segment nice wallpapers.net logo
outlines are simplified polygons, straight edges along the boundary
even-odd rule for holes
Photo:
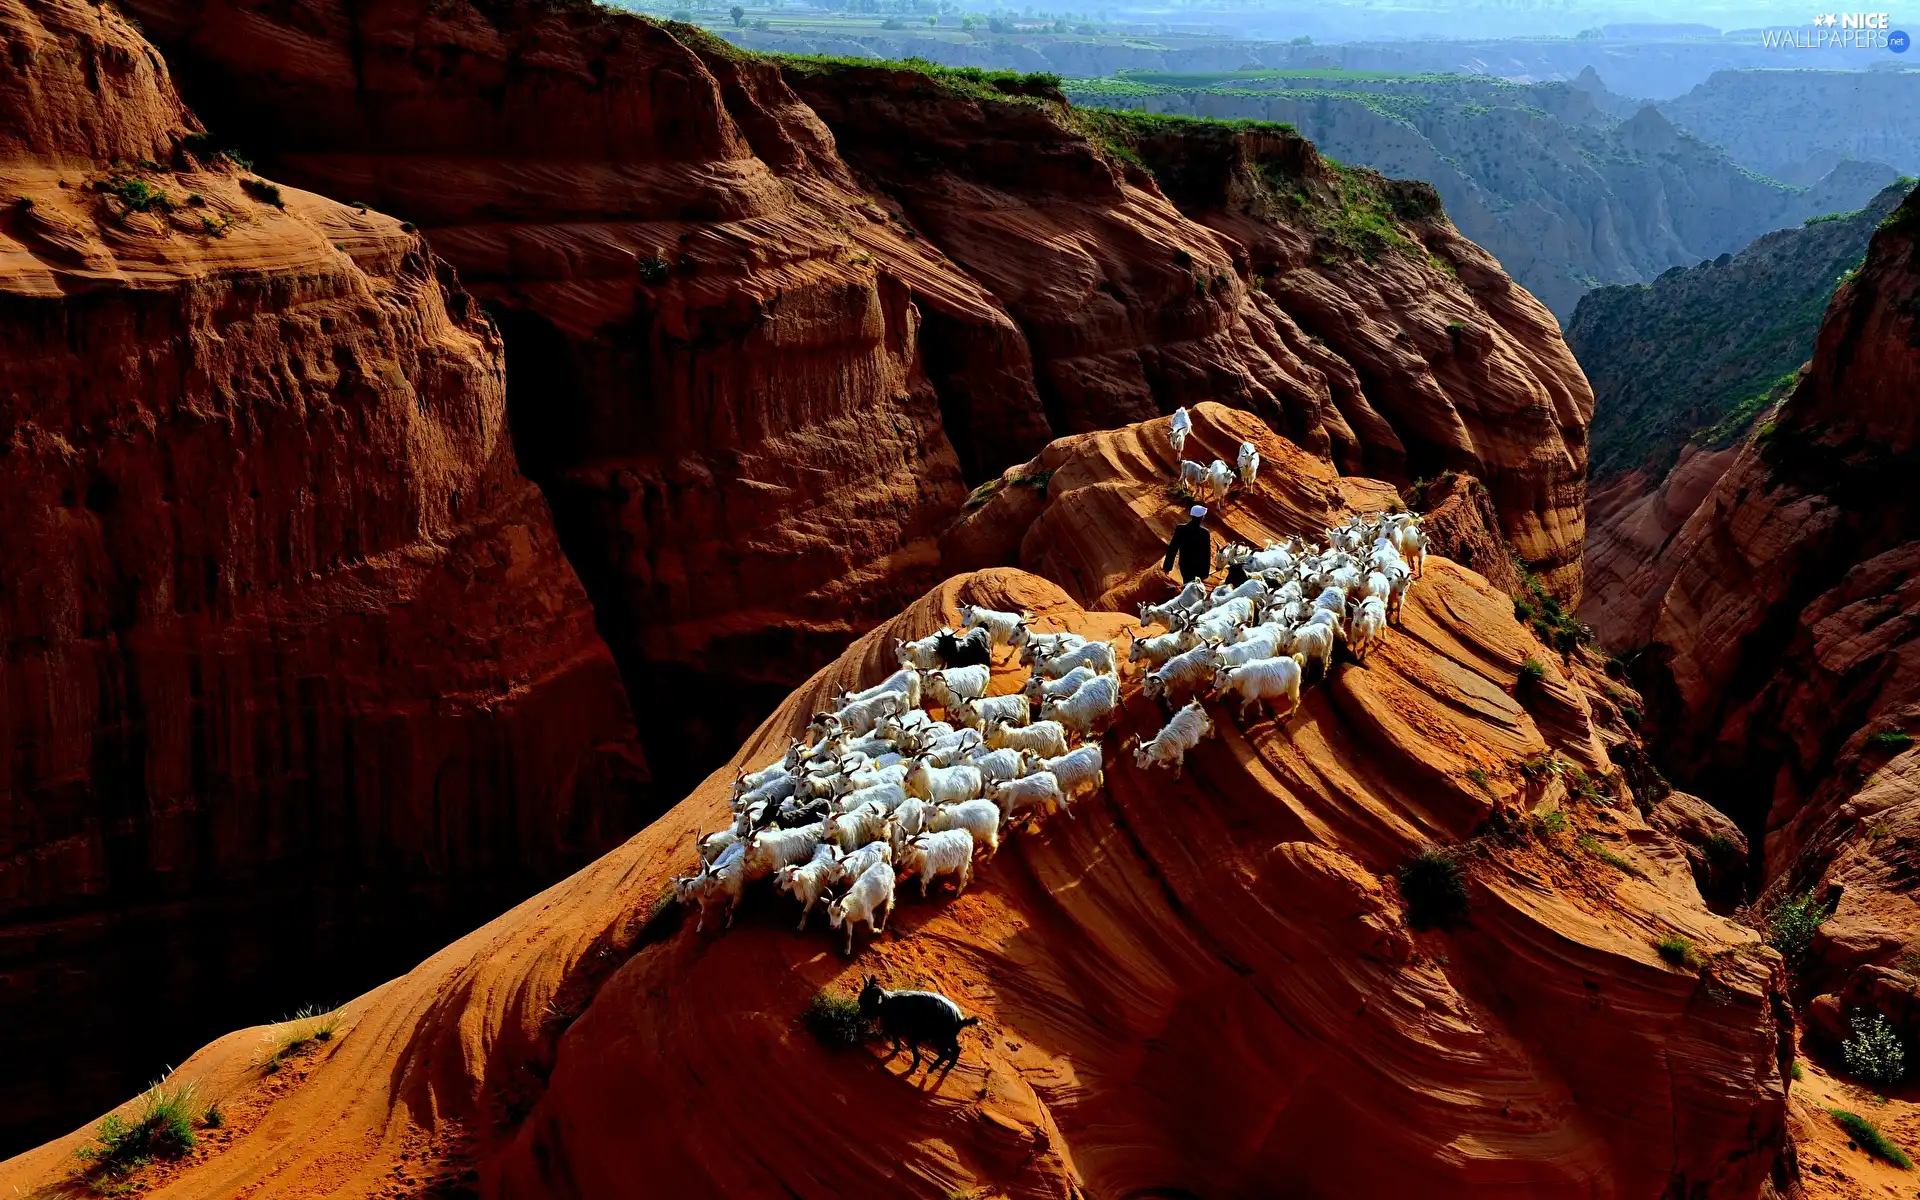
[[[1816,13],[1806,27],[1762,30],[1762,42],[1767,48],[1792,49],[1873,50],[1902,54],[1910,48],[1911,40],[1908,33],[1891,27],[1890,13]]]

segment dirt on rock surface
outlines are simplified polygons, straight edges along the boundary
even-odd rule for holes
[[[1128,577],[1183,504],[1167,493],[1164,419],[1058,443],[1044,507],[1020,526],[1027,546],[1082,569],[1070,590],[1011,566],[954,576],[863,637],[793,694],[722,769],[666,816],[600,861],[345,1008],[337,1047],[220,1151],[162,1178],[154,1196],[384,1195],[394,1178],[466,1177],[483,1195],[596,1197],[691,1195],[1118,1197],[1141,1194],[1519,1196],[1754,1196],[1773,1164],[1786,1121],[1779,958],[1749,931],[1706,911],[1679,845],[1645,825],[1618,779],[1582,684],[1514,620],[1511,599],[1473,572],[1432,556],[1397,625],[1364,667],[1342,660],[1283,724],[1210,706],[1219,733],[1189,756],[1183,778],[1137,768],[1122,744],[1165,719],[1126,669],[1120,723],[1105,737],[1106,787],[1031,833],[1013,834],[962,897],[904,895],[887,933],[843,958],[838,934],[795,933],[792,905],[754,894],[729,932],[697,932],[665,898],[669,878],[694,863],[693,835],[724,823],[731,778],[774,757],[836,693],[890,672],[893,642],[957,621],[963,602],[1032,611],[1038,630],[1073,629],[1127,647],[1132,615],[1084,609],[1071,595]],[[863,976],[941,990],[979,1018],[954,1069],[930,1075],[877,1048],[829,1051],[799,1019],[818,991],[853,992]],[[1223,525],[1249,540],[1299,533],[1393,494],[1386,485],[1274,470],[1221,509]],[[1470,908],[1449,928],[1413,929],[1394,872],[1426,843],[1452,848],[1465,872]],[[209,1045],[176,1073],[237,1102],[257,1091],[256,1030]],[[30,1191],[67,1173],[82,1132],[0,1165],[0,1185]],[[1277,467],[1314,461],[1230,409],[1199,409],[1195,438],[1257,434]],[[420,1163],[422,1141],[454,1128],[466,1149]],[[1003,657],[992,691],[1018,688],[1026,669]],[[1683,963],[1663,960],[1654,943],[1677,935],[1691,947]],[[1527,657],[1547,661],[1537,685],[1519,683]],[[1057,518],[1091,504],[1105,522]]]

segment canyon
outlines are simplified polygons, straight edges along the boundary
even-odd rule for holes
[[[1897,194],[1612,298],[1615,359],[1715,298],[1746,305],[1670,393],[1726,384],[1696,412],[1643,395],[1657,438],[1624,452],[1548,308],[1450,220],[1442,189],[1332,160],[1292,127],[1074,107],[1048,77],[759,57],[689,27],[566,2],[128,0],[139,23],[78,0],[0,0],[0,635],[2,1058],[0,1125],[14,1141],[0,1189],[68,1191],[106,1108],[133,1121],[161,1061],[219,1112],[186,1155],[137,1168],[150,1195],[1091,1195],[1763,1196],[1848,1178],[1825,1108],[1848,1016],[1875,1010],[1920,1039],[1911,917],[1914,544],[1920,202]],[[1164,721],[1127,665],[1102,790],[1001,848],[962,897],[904,900],[892,929],[851,958],[758,892],[729,932],[695,931],[668,884],[696,864],[692,835],[727,822],[730,780],[776,756],[839,693],[890,673],[893,647],[986,604],[1127,647],[1136,605],[1172,593],[1158,555],[1185,506],[1165,414],[1193,413],[1187,457],[1228,459],[1252,441],[1266,465],[1208,518],[1216,534],[1256,543],[1415,503],[1432,549],[1400,621],[1365,664],[1342,658],[1282,723],[1227,712],[1178,778],[1136,766],[1126,743]],[[946,1074],[811,1037],[802,1014],[867,977],[947,993],[981,1021]],[[1832,286],[1807,271],[1771,356],[1746,353],[1796,253],[1838,264],[1870,237],[1864,264],[1832,292],[1806,368],[1755,405],[1742,379],[1790,359]],[[1655,113],[1616,123],[1580,87],[1530,92],[1651,158],[1710,159]],[[1711,231],[1723,202],[1791,209],[1806,192],[1716,173],[1681,217]],[[1466,914],[1423,920],[1402,868],[1436,852],[1460,867]],[[1804,960],[1767,945],[1765,912],[1804,896],[1826,915]],[[1624,660],[1541,640],[1546,603],[1582,608]],[[1026,671],[1003,655],[991,690],[1017,690]],[[1629,468],[1587,493],[1590,456]]]
[[[296,1079],[262,1077],[254,1049],[277,1030],[239,1030],[178,1069],[232,1115],[191,1154],[144,1177],[155,1197],[319,1189],[337,1195],[422,1187],[525,1196],[1080,1194],[1380,1194],[1415,1185],[1428,1195],[1753,1195],[1775,1168],[1786,1121],[1784,978],[1777,955],[1702,903],[1682,843],[1648,823],[1666,804],[1627,785],[1612,758],[1634,740],[1596,672],[1546,652],[1514,618],[1510,598],[1472,571],[1432,556],[1385,648],[1364,667],[1343,662],[1284,725],[1222,717],[1179,781],[1138,768],[1117,746],[1162,721],[1129,667],[1101,793],[1006,843],[960,898],[903,899],[887,934],[849,961],[833,936],[794,933],[790,907],[755,894],[729,931],[696,931],[662,892],[694,858],[690,832],[724,821],[734,773],[773,757],[833,695],[890,672],[892,642],[956,621],[965,602],[1033,612],[1038,627],[1114,638],[1134,620],[1098,607],[1116,588],[1148,589],[1137,562],[1180,516],[1163,485],[1173,461],[1164,418],[1053,441],[1036,459],[1045,488],[1001,489],[969,518],[975,545],[1019,540],[1023,560],[1062,582],[1006,566],[955,575],[858,640],[781,705],[734,757],[662,820],[585,870],[343,1009],[331,1040],[301,1052]],[[1220,533],[1254,542],[1395,501],[1390,485],[1340,474],[1244,410],[1198,405],[1193,439],[1209,451],[1253,439],[1271,464],[1222,514]],[[799,1020],[812,995],[855,990],[863,975],[942,990],[980,1018],[953,1070],[921,1075],[881,1049],[829,1050]],[[1414,928],[1392,870],[1426,842],[1457,847],[1469,884],[1467,915],[1444,928]],[[0,1182],[28,1189],[61,1179],[86,1130],[0,1165]],[[1668,965],[1653,942],[1678,931],[1700,946],[1698,968]],[[742,1153],[739,1113],[779,1104]],[[995,693],[1015,689],[1026,672],[1009,656],[995,669]],[[1520,684],[1524,662],[1548,660],[1537,690]]]
[[[753,58],[698,33],[580,5],[132,6],[142,26],[57,0],[13,0],[7,12],[5,256],[9,558],[5,597],[9,830],[4,883],[9,1073],[0,1107],[21,1142],[70,1126],[218,1029],[359,991],[633,834],[717,766],[793,687],[947,574],[942,539],[970,494],[1053,439],[1220,397],[1274,421],[1321,461],[1402,484],[1449,470],[1480,481],[1500,537],[1571,602],[1578,589],[1589,393],[1549,314],[1454,229],[1428,189],[1328,164],[1295,134],[1096,121],[1045,87],[936,72],[823,70]],[[64,1030],[110,1030],[63,1052]]]

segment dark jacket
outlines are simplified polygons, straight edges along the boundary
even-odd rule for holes
[[[1201,520],[1195,519],[1176,527],[1169,541],[1162,570],[1171,569],[1177,557],[1181,578],[1188,582],[1206,577],[1211,565],[1212,545],[1210,536]]]

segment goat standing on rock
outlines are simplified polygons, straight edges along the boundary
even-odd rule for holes
[[[881,987],[875,977],[868,976],[859,997],[860,1014],[864,1019],[877,1020],[883,1033],[892,1039],[891,1053],[897,1054],[904,1040],[913,1052],[909,1072],[919,1067],[921,1043],[931,1045],[936,1052],[929,1069],[943,1063],[956,1064],[960,1051],[958,1039],[960,1031],[979,1022],[979,1018],[966,1016],[953,1001],[938,993],[913,990],[892,991]]]

